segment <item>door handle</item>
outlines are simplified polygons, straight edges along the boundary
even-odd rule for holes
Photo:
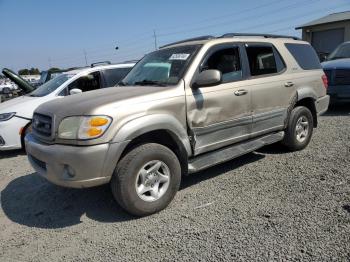
[[[294,83],[292,82],[287,82],[283,85],[285,85],[285,87],[290,87],[294,86]]]
[[[241,96],[246,94],[249,92],[247,90],[241,89],[242,90],[238,90],[233,93],[237,96]]]

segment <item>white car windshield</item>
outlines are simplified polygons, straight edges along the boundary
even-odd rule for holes
[[[75,75],[73,74],[62,74],[58,76],[45,83],[29,94],[29,96],[36,97],[42,97],[47,95],[51,93],[61,86],[63,84],[72,77]]]

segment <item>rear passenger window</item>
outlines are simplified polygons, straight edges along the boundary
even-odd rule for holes
[[[206,60],[204,64],[202,65],[201,70],[202,71],[210,69],[214,69],[219,70],[222,74],[222,82],[225,83],[230,82],[237,81],[242,79],[242,72],[238,47],[231,48],[226,48],[220,49],[211,54]]]
[[[318,57],[315,51],[310,45],[306,44],[302,44],[286,43],[285,45],[286,47],[295,59],[299,65],[302,69],[307,70],[321,69],[321,65]]]
[[[131,70],[131,66],[130,68],[120,68],[108,69],[103,71],[104,77],[105,77],[106,87],[110,87],[114,86],[120,82],[129,72]]]
[[[248,58],[250,70],[252,76],[256,76],[272,74],[278,73],[284,70],[285,66],[279,54],[274,49],[272,46],[265,46],[247,45],[246,50]]]

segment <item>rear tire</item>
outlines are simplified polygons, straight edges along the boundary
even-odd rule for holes
[[[167,207],[174,197],[179,188],[181,180],[181,167],[177,156],[168,148],[162,145],[153,143],[147,143],[139,146],[133,149],[125,155],[117,165],[111,181],[111,187],[113,195],[119,205],[129,213],[138,216],[146,216],[157,212]]]
[[[287,127],[285,131],[285,136],[282,142],[282,144],[292,151],[296,151],[304,149],[309,143],[311,139],[313,131],[313,117],[311,111],[307,108],[303,106],[298,106],[292,110],[289,118]]]

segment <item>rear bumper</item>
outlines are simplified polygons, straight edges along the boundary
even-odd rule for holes
[[[329,86],[327,92],[327,93],[330,97],[330,102],[331,104],[344,103],[349,103],[350,101],[350,86],[348,85],[343,85],[339,86]]]
[[[109,144],[109,143],[102,144],[91,146],[80,146],[60,145],[56,144],[50,145],[41,143],[30,134],[25,137],[26,150],[29,162],[38,174],[54,184],[66,187],[79,188],[98,186],[109,182],[119,158],[127,143],[127,142]]]
[[[315,107],[316,105],[316,111],[318,115],[321,115],[327,111],[329,106],[330,100],[330,96],[328,95],[325,96],[320,98],[316,100]]]

